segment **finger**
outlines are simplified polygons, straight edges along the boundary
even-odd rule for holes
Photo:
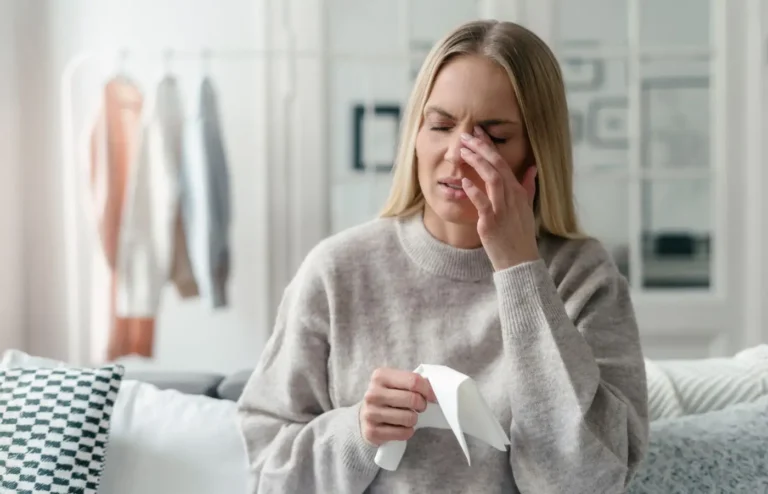
[[[460,151],[464,161],[474,169],[475,169],[480,177],[484,182],[486,186],[487,196],[491,203],[494,211],[500,211],[506,206],[504,180],[497,170],[481,156],[466,147],[462,147]]]
[[[371,429],[370,431],[367,431],[367,439],[371,441],[373,444],[378,445],[391,441],[407,441],[414,435],[415,431],[413,428],[409,428],[397,426],[381,425]]]
[[[426,398],[419,393],[415,392],[383,387],[375,387],[365,394],[365,398],[366,402],[372,405],[379,406],[386,406],[414,410],[418,412],[422,412],[426,409],[427,403]]]
[[[495,146],[491,140],[489,135],[479,126],[475,126],[474,135],[476,137],[484,142],[486,147],[487,147],[493,150],[491,151],[495,158],[489,162],[498,164],[499,171],[505,179],[507,179],[515,185],[522,185],[520,180],[509,165],[496,150]]]
[[[406,410],[398,408],[394,408],[385,406],[370,406],[365,409],[363,418],[367,423],[377,425],[381,424],[405,427],[414,427],[418,419],[418,413],[412,410]]]
[[[526,192],[527,197],[529,206],[533,209],[535,196],[536,192],[536,187],[537,167],[534,165],[527,169],[522,182],[522,185]]]
[[[491,150],[490,152],[493,158],[489,162],[497,168],[504,179],[511,184],[510,190],[507,192],[512,192],[518,185],[522,185],[520,180],[506,161],[501,156],[497,151],[495,145],[485,130],[478,126],[474,126],[474,136],[484,142],[486,148]]]
[[[430,400],[431,387],[426,379],[420,375],[412,372],[388,368],[382,368],[375,370],[372,379],[376,383],[383,387],[411,391],[418,393],[428,400]]]
[[[428,401],[433,403],[437,403],[437,399],[433,389],[431,385],[427,379],[428,386],[429,386],[427,399]]]
[[[495,148],[495,144],[492,141],[489,135],[479,126],[475,126],[473,131],[473,135],[477,138],[484,142],[486,146],[493,147]]]
[[[508,180],[514,176],[509,165],[497,150],[495,145],[485,131],[482,130],[479,126],[475,126],[474,131],[474,136],[465,135],[465,144],[474,152],[480,155],[500,173],[502,177]]]
[[[467,195],[477,210],[479,215],[483,217],[493,216],[494,209],[491,201],[486,194],[469,179],[464,177],[462,180],[462,186]]]

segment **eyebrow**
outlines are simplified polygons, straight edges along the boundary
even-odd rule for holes
[[[478,125],[482,127],[488,127],[507,124],[513,124],[520,125],[519,121],[504,119],[488,119],[477,122]],[[442,116],[451,120],[457,120],[454,116],[444,109],[438,106],[429,105],[425,110],[425,115],[428,115],[432,113],[436,113]]]

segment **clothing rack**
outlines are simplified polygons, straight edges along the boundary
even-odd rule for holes
[[[78,54],[69,61],[63,72],[61,83],[62,148],[64,153],[63,208],[64,213],[67,291],[68,360],[75,365],[86,365],[88,335],[86,329],[90,327],[83,316],[87,302],[82,295],[82,276],[84,264],[80,257],[82,238],[78,227],[83,205],[79,198],[83,196],[84,179],[81,175],[77,143],[77,132],[75,128],[74,83],[76,77],[88,64],[96,62],[116,61],[118,71],[125,71],[129,58],[164,63],[167,72],[171,72],[170,65],[175,62],[201,62],[207,70],[213,60],[238,63],[280,59],[295,60],[293,50],[276,51],[247,49],[223,50],[202,49],[197,51],[179,50],[173,48],[141,50],[125,48],[115,50],[90,51]],[[270,173],[283,173],[275,182],[283,184],[277,191],[287,197],[291,192],[287,186],[290,182],[288,166],[277,170],[269,170]],[[290,85],[281,96],[283,111],[290,111],[294,95],[293,89]],[[282,151],[284,159],[290,159],[291,149],[285,145]],[[289,64],[290,71],[294,64]],[[285,243],[291,239],[284,238]],[[295,78],[286,79],[292,82]]]
[[[170,48],[148,49],[123,48],[83,52],[72,58],[64,69],[61,82],[62,147],[64,154],[63,188],[67,292],[68,359],[75,365],[85,365],[89,325],[84,317],[87,300],[83,296],[83,261],[80,257],[83,245],[79,224],[82,214],[83,180],[77,145],[77,130],[74,123],[76,110],[74,102],[75,79],[83,69],[94,63],[114,64],[115,71],[129,72],[129,62],[137,60],[165,66],[165,72],[172,72],[171,67],[177,63],[200,63],[207,73],[213,63],[219,64],[287,61],[282,68],[288,71],[285,78],[287,85],[280,88],[281,94],[275,96],[269,76],[265,82],[269,97],[280,97],[281,111],[290,115],[295,99],[296,62],[303,60],[323,60],[326,66],[334,61],[397,62],[409,63],[423,55],[413,53],[404,42],[400,52],[378,53],[335,52],[315,50],[295,50],[289,42],[286,49],[205,49],[195,50]],[[269,189],[267,201],[271,203],[277,197],[287,200],[292,196],[290,168],[284,167],[268,167],[268,180],[276,186]],[[279,159],[288,164],[295,151],[291,149],[290,142],[286,139],[277,151]],[[290,249],[292,234],[289,228],[271,229],[283,237],[276,241]],[[270,271],[290,272],[289,259],[287,255],[284,264],[270,262]],[[272,224],[288,224],[288,211],[277,211],[285,218],[271,219]],[[374,101],[366,97],[366,119],[374,114]],[[289,133],[290,119],[285,119],[283,132]],[[327,126],[321,132],[330,133]]]

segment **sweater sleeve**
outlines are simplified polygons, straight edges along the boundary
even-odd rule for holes
[[[374,462],[375,448],[363,440],[359,425],[359,404],[347,407],[334,408],[330,398],[327,375],[329,315],[326,298],[316,286],[315,280],[307,280],[308,274],[301,270],[286,291],[280,305],[274,331],[262,354],[259,364],[250,378],[239,401],[239,419],[249,458],[251,492],[261,494],[293,492],[300,493],[363,493],[373,481],[379,469]]]
[[[644,362],[628,285],[601,247],[599,252],[579,257],[557,287],[543,260],[527,263],[495,273],[494,278],[499,300],[505,354],[514,376],[509,392],[512,414],[510,462],[517,485],[521,493],[558,492],[589,492],[612,493],[624,492],[645,453],[648,433],[647,392]]]

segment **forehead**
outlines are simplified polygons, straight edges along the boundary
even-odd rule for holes
[[[439,72],[435,80],[426,105],[434,105],[443,108],[458,118],[470,117],[477,118],[496,118],[519,119],[519,110],[516,98],[507,72],[497,63],[485,57],[462,55],[448,62]]]

